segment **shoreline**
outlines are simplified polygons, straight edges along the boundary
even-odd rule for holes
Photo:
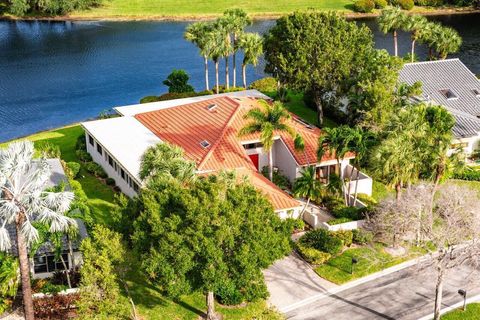
[[[67,22],[84,21],[109,21],[118,22],[141,21],[160,21],[171,22],[194,21],[204,21],[216,19],[221,14],[186,14],[184,15],[146,15],[142,16],[132,15],[110,16],[67,15],[51,17],[45,16],[19,17],[4,15],[0,16],[0,20],[13,21],[63,21]],[[408,14],[417,14],[427,16],[442,16],[449,15],[476,14],[480,13],[480,8],[464,7],[458,8],[442,8],[438,9],[418,8],[418,10],[407,11]],[[379,11],[371,13],[359,13],[342,10],[333,10],[344,16],[348,19],[358,19],[373,18],[379,16]],[[288,14],[288,12],[283,13],[254,13],[250,14],[253,20],[263,21],[268,20],[274,20],[284,15]]]

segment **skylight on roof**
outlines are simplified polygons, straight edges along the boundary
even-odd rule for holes
[[[217,108],[217,104],[211,104],[207,106],[207,110],[210,111],[212,111],[216,109]]]
[[[443,89],[439,91],[447,100],[456,99],[459,97],[450,89]]]
[[[475,89],[472,89],[473,94],[478,98],[480,98],[480,89],[473,88]]]
[[[301,124],[307,128],[309,129],[313,129],[313,126],[299,118],[294,118],[295,121]]]
[[[210,143],[206,140],[204,140],[200,142],[200,145],[203,146],[201,147],[205,149],[209,147],[210,145]]]

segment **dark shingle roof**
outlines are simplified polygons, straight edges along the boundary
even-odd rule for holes
[[[474,89],[480,91],[480,80],[458,59],[445,60],[411,63],[405,64],[399,75],[400,81],[408,84],[412,84],[418,81],[423,83],[423,98],[444,106],[455,116],[457,122],[453,131],[456,138],[461,138],[475,136],[480,132],[480,120],[476,116],[480,117],[480,98],[475,94]],[[447,99],[441,91],[446,89],[451,91],[457,97],[452,99]]]

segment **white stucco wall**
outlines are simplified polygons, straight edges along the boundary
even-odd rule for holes
[[[287,147],[281,139],[275,141],[273,148],[274,153],[274,166],[278,167],[282,174],[286,176],[293,184],[294,179],[295,180],[299,173],[299,167]]]
[[[275,211],[279,216],[282,220],[285,219],[289,218],[293,218],[295,219],[299,218],[302,207],[300,205],[299,207],[293,208],[292,209],[280,210]]]
[[[125,194],[130,197],[136,196],[136,193],[132,187],[121,177],[120,170],[121,166],[120,166],[119,162],[113,159],[117,164],[117,171],[108,163],[108,156],[105,155],[109,152],[100,144],[102,148],[102,154],[100,155],[97,148],[98,141],[94,139],[94,145],[92,146],[89,141],[89,134],[90,133],[86,132],[86,141],[87,149],[88,153],[92,156],[94,162],[100,165],[105,171],[109,177],[115,180],[116,184],[121,190]],[[133,176],[130,174],[123,168],[125,175]],[[140,186],[138,182],[136,183]]]

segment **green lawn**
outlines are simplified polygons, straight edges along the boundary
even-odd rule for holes
[[[467,309],[468,310],[464,311],[460,309],[447,313],[440,318],[443,320],[476,320],[480,318],[480,303],[473,303],[467,305]]]
[[[319,124],[317,115],[316,111],[306,106],[303,100],[303,93],[299,93],[289,92],[288,95],[288,101],[284,103],[286,109],[300,117],[304,120],[311,124],[318,126]],[[336,122],[329,118],[325,116],[323,126],[326,127],[335,127],[339,125]]]
[[[384,245],[377,243],[367,246],[349,249],[345,250],[342,254],[329,260],[327,263],[316,268],[315,271],[323,278],[337,284],[343,284],[352,280],[357,279],[393,266],[413,258],[421,255],[425,253],[424,251],[418,248],[411,248],[409,253],[407,255],[399,257],[393,257],[384,251]],[[359,262],[355,265],[353,275],[351,272],[352,258],[356,258]]]
[[[144,19],[148,18],[167,17],[191,18],[202,16],[213,16],[222,14],[226,9],[233,8],[241,8],[253,15],[277,15],[290,12],[297,10],[312,8],[324,10],[334,10],[347,11],[351,12],[353,1],[349,0],[267,0],[263,1],[251,0],[244,0],[240,1],[232,0],[195,0],[197,1],[186,0],[105,0],[101,7],[79,12],[75,12],[70,16],[84,18],[101,18],[136,17]]]
[[[189,319],[194,320],[198,318],[202,311],[206,310],[205,299],[202,294],[198,293],[182,297],[178,300],[173,300],[163,296],[159,288],[151,284],[144,277],[138,264],[139,259],[131,258],[131,270],[127,277],[130,293],[141,315],[146,319]],[[96,223],[111,225],[112,221],[110,213],[114,206],[114,191],[82,168],[78,180],[81,184],[88,198],[88,203],[92,210],[92,214]],[[36,148],[46,143],[55,144],[60,147],[62,160],[68,161],[78,161],[75,152],[75,145],[78,137],[83,133],[83,129],[78,125],[71,126],[35,134],[24,138],[34,142]],[[283,319],[282,316],[268,309],[265,301],[258,301],[239,308],[218,307],[218,311],[223,314],[224,319]],[[5,147],[9,142],[0,144],[0,147]],[[130,253],[130,257],[135,254]]]

